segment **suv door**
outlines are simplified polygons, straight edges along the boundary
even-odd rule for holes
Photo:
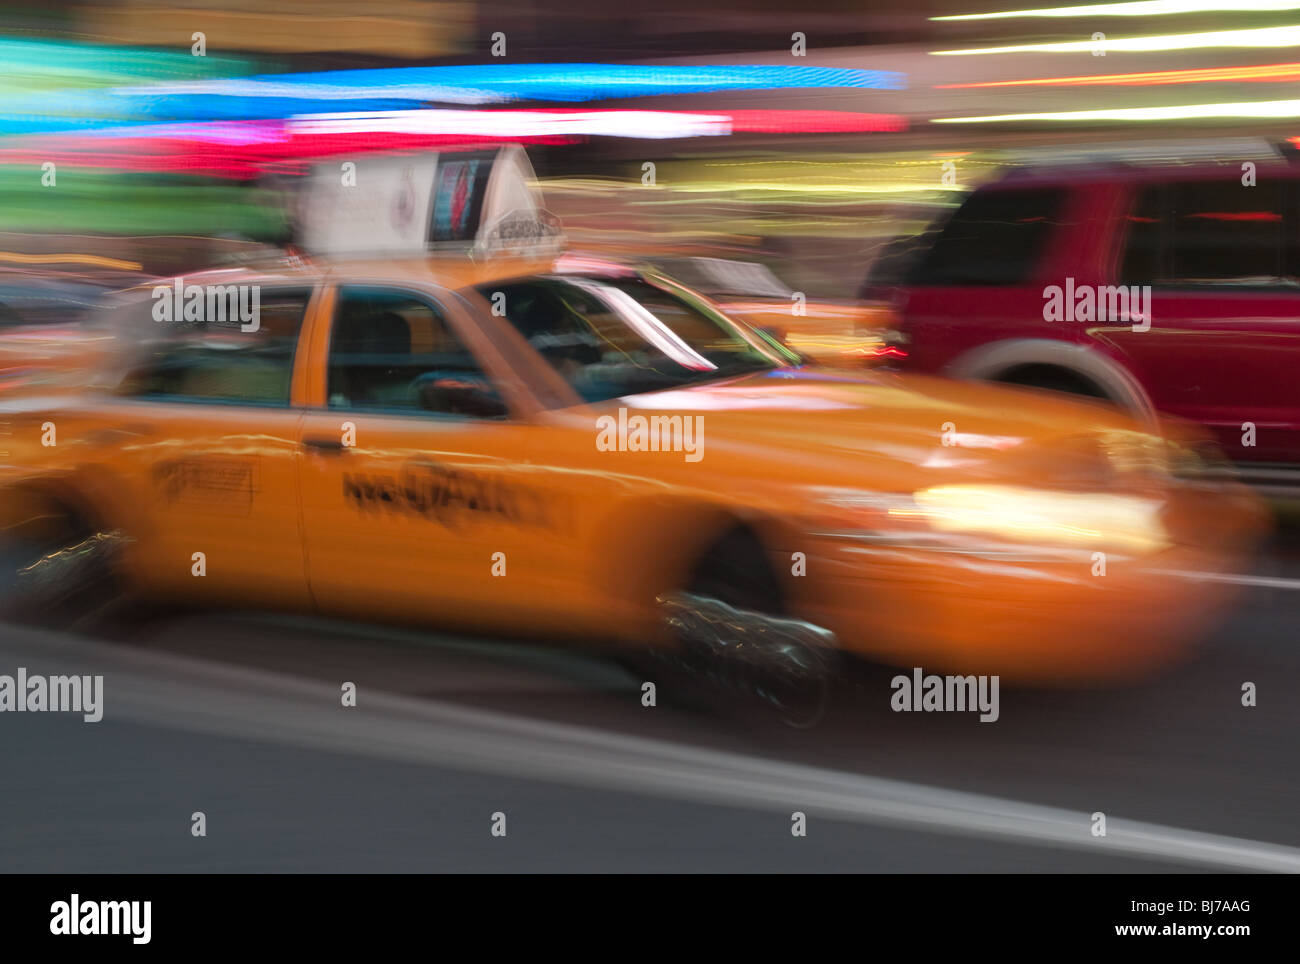
[[[1152,324],[1147,332],[1120,328],[1102,333],[1126,354],[1158,409],[1202,423],[1214,431],[1230,459],[1246,461],[1300,462],[1300,399],[1296,373],[1300,358],[1300,228],[1296,181],[1261,176],[1257,186],[1244,186],[1231,171],[1222,178],[1146,185],[1135,188],[1116,272],[1123,285],[1151,285]],[[1255,425],[1254,446],[1243,445],[1246,422]]]
[[[1045,324],[1043,286],[1064,282],[1046,275],[1049,266],[1068,262],[1079,234],[1065,229],[1073,217],[1070,193],[1061,186],[998,186],[975,191],[936,235],[932,244],[910,269],[902,291],[904,326],[908,339],[908,367],[936,373],[968,351],[988,343],[1014,337],[1081,339],[1083,335],[1071,326]]]

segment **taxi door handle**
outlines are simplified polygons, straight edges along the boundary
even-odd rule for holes
[[[343,443],[341,439],[332,437],[307,437],[302,440],[303,447],[315,450],[324,453],[343,453],[347,448]]]

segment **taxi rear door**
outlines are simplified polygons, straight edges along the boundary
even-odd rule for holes
[[[140,578],[171,598],[285,608],[309,606],[298,503],[299,413],[293,397],[298,340],[313,293],[312,285],[257,285],[256,324],[235,319],[157,319],[155,299],[139,309],[144,349],[127,374],[112,405],[131,442],[122,446],[118,469],[141,506],[148,531],[131,532]]]

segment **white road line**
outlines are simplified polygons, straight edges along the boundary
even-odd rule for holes
[[[259,670],[236,668],[183,657],[102,646],[59,634],[12,630],[0,643],[5,662],[41,667],[41,672],[105,672],[105,719],[127,719],[167,727],[529,779],[768,811],[801,811],[834,819],[1012,841],[1131,858],[1150,858],[1231,870],[1300,872],[1298,848],[1126,820],[1107,813],[1107,837],[1093,838],[1089,813],[772,760],[388,694],[362,691],[356,709],[342,709],[337,687]],[[1105,799],[1088,799],[1087,807],[1106,811]]]

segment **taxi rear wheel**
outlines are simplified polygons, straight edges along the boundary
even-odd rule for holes
[[[0,532],[0,617],[49,626],[65,625],[107,603],[113,596],[112,559],[121,545],[120,533],[96,531],[71,512],[50,504],[32,511]]]

